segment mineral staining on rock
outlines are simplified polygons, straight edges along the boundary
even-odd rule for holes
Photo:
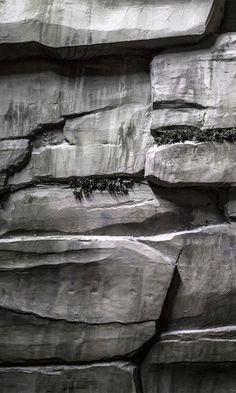
[[[235,145],[235,33],[232,0],[226,0],[226,13],[222,20],[224,0],[181,0],[111,1],[33,1],[23,0],[13,3],[6,0],[0,2],[0,85],[2,101],[0,108],[0,361],[1,393],[43,393],[47,392],[120,393],[235,393],[236,260]]]
[[[158,1],[148,0],[144,2],[139,0],[134,3],[127,0],[119,3],[113,0],[98,0],[91,2],[87,0],[81,0],[78,4],[76,0],[67,1],[63,0],[35,1],[22,0],[13,5],[10,0],[6,0],[0,6],[0,43],[26,43],[35,42],[53,48],[59,48],[82,47],[81,55],[87,52],[85,48],[100,44],[101,50],[105,44],[118,44],[125,47],[129,43],[137,46],[146,47],[151,46],[155,48],[163,42],[167,45],[172,40],[180,41],[184,39],[193,41],[207,33],[216,31],[223,14],[224,0],[183,0],[177,4],[171,0]]]
[[[196,126],[202,128],[224,128],[235,127],[236,119],[235,112],[235,73],[236,33],[227,33],[219,36],[214,43],[208,41],[207,46],[194,47],[183,50],[179,49],[167,52],[155,57],[152,62],[151,71],[154,110],[152,128],[157,129],[160,127],[179,125]]]

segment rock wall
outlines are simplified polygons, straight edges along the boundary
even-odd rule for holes
[[[236,9],[232,0],[120,0],[58,0],[2,0],[0,4],[0,280],[0,393],[235,393],[236,379],[236,143]]]

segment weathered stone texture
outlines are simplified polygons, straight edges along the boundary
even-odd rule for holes
[[[167,191],[157,187],[151,187],[144,180],[140,183],[134,183],[127,194],[112,194],[107,191],[98,191],[80,200],[74,196],[74,189],[67,186],[51,186],[47,185],[27,188],[13,192],[3,199],[0,211],[0,234],[19,232],[20,233],[31,232],[35,233],[40,232],[48,233],[59,232],[66,233],[132,236],[153,235],[167,231],[185,229],[211,223],[217,223],[222,221],[222,216],[211,193],[180,190],[172,195]]]
[[[4,356],[0,357],[0,361],[16,362],[21,360],[60,359],[67,361],[88,361],[129,354],[140,347],[156,333],[155,324],[160,316],[162,308],[172,277],[176,259],[164,256],[157,250],[131,239],[98,237],[25,237],[0,240],[0,262],[2,295],[0,303],[1,312],[4,317],[0,329],[6,338],[0,345]]]
[[[235,366],[234,364],[230,365],[224,363],[208,364],[201,363],[197,364],[185,364],[162,366],[156,367],[148,374],[143,383],[145,392],[152,393],[167,393],[172,392],[181,393],[185,392],[198,393],[212,392],[217,393],[227,392],[228,393],[234,393],[236,381]]]
[[[104,44],[107,51],[107,44],[120,44],[120,46],[137,45],[141,42],[141,47],[150,46],[156,47],[162,44],[166,44],[175,38],[177,42],[184,38],[188,41],[193,41],[207,33],[216,30],[222,17],[224,0],[183,0],[177,3],[172,0],[157,1],[149,0],[144,1],[138,0],[134,4],[128,0],[117,3],[113,0],[105,1],[97,0],[92,2],[81,0],[78,4],[77,0],[64,1],[66,0],[32,1],[22,0],[13,4],[10,0],[0,3],[0,43],[25,43],[34,42],[54,48],[73,47],[82,46],[81,55],[85,55],[87,47],[100,44],[102,51]]]
[[[192,140],[191,131],[200,129],[202,136],[211,129],[214,141],[214,129],[233,135],[236,125],[236,51],[235,6],[233,0],[120,0],[41,0],[0,1],[0,250],[0,393],[235,393],[236,333],[236,145],[228,140],[221,143]],[[167,131],[174,144],[157,146],[154,137]],[[105,188],[87,193],[81,185],[96,184],[105,177]],[[183,143],[176,143],[176,133],[186,131],[191,139]],[[130,185],[127,192],[121,187],[120,176]],[[116,179],[117,190],[109,189]]]
[[[222,128],[235,127],[236,121],[236,109],[235,98],[236,94],[235,85],[235,70],[236,64],[235,60],[236,50],[236,33],[220,35],[213,44],[211,41],[199,47],[181,49],[169,51],[153,58],[151,69],[154,109],[152,129],[156,129],[160,127],[183,125],[192,126],[197,126],[201,128]]]
[[[135,368],[132,364],[126,363],[119,362],[115,363],[106,363],[83,366],[33,367],[25,368],[4,368],[0,369],[1,390],[5,393],[19,393],[19,391],[23,393],[45,393],[45,390],[61,393],[65,392],[74,393],[75,391],[89,393],[92,391],[94,393],[136,393],[135,376]]]
[[[150,149],[147,154],[145,173],[146,178],[155,182],[160,185],[186,187],[195,186],[214,187],[236,185],[236,145],[228,143],[216,144],[218,143],[200,143],[186,142],[171,145],[155,146]]]

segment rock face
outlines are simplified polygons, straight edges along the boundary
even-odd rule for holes
[[[44,393],[45,389],[61,393],[65,391],[71,392],[76,391],[92,391],[95,393],[110,393],[111,391],[122,393],[130,392],[131,393],[136,393],[137,391],[135,384],[135,367],[128,363],[120,363],[108,363],[83,366],[42,367],[18,368],[5,368],[0,371],[1,385],[4,393],[13,393],[21,391],[27,393]]]
[[[121,0],[54,0],[1,0],[0,5],[0,361],[0,393],[235,393],[236,335],[236,107],[236,53],[235,2],[230,0]]]
[[[54,237],[31,237],[4,239],[0,241],[0,255],[1,285],[4,289],[0,307],[4,316],[5,323],[1,326],[1,332],[7,336],[2,346],[4,356],[1,360],[15,361],[20,358],[32,360],[40,355],[40,359],[62,359],[68,361],[87,361],[93,359],[125,355],[136,350],[155,334],[155,322],[159,319],[168,288],[172,278],[176,259],[164,256],[157,250],[131,239],[96,237]],[[96,342],[96,356],[93,348]]]
[[[201,128],[224,128],[235,127],[236,120],[235,115],[235,68],[236,36],[235,32],[221,35],[214,43],[210,41],[198,49],[198,47],[169,51],[159,56],[154,57],[151,67],[153,98],[154,111],[152,128],[157,129],[162,127],[183,125],[192,126],[197,126]]]
[[[160,185],[169,186],[194,186],[198,185],[203,186],[213,186],[215,187],[225,185],[225,186],[236,185],[236,174],[235,170],[236,166],[236,145],[228,143],[219,144],[213,143],[197,143],[188,142],[161,146],[159,147],[155,146],[148,151],[146,160],[145,177],[155,182]],[[222,157],[225,157],[224,161],[222,163]]]
[[[168,44],[169,40],[183,41],[183,39],[193,41],[205,34],[216,30],[222,17],[224,0],[183,0],[176,4],[171,0],[158,1],[148,0],[144,2],[139,0],[134,3],[126,0],[118,4],[113,0],[106,1],[96,0],[92,2],[83,0],[79,3],[75,0],[66,1],[62,0],[56,1],[52,0],[40,2],[30,2],[23,0],[13,5],[10,0],[6,0],[1,4],[0,13],[0,44],[15,43],[28,43],[33,42],[53,48],[62,48],[81,47],[80,54],[84,55],[88,47],[100,44],[102,51],[105,44],[117,44],[121,47],[127,46],[156,47],[162,44]],[[181,25],[178,20],[182,20]]]

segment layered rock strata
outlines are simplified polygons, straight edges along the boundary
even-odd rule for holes
[[[236,202],[235,173],[236,153],[234,133],[236,125],[235,110],[235,63],[236,53],[233,2],[229,0],[180,0],[112,1],[25,1],[12,2],[5,0],[0,3],[0,89],[2,99],[0,109],[0,387],[1,393],[92,393],[235,393],[236,297]],[[185,133],[184,142],[178,137]]]

